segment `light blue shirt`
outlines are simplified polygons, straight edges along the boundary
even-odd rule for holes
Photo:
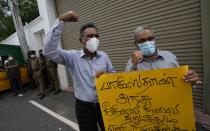
[[[60,48],[58,48],[58,44],[60,40],[62,30],[63,30],[64,26],[64,22],[57,19],[53,26],[50,30],[45,38],[43,54],[48,58],[60,64],[66,65],[70,71],[73,79],[74,88],[75,96],[78,99],[89,102],[98,102],[98,99],[96,91],[95,82],[95,75],[98,70],[102,70],[106,72],[115,72],[112,66],[112,64],[107,54],[101,51],[97,51],[96,56],[91,60],[88,56],[87,58],[83,50],[84,49],[78,50],[64,50]]]

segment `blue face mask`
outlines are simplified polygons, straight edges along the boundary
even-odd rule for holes
[[[145,56],[147,57],[151,56],[155,53],[156,49],[155,41],[146,41],[146,42],[139,44],[138,45],[138,46],[140,50],[144,55]]]

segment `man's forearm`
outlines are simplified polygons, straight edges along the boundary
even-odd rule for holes
[[[50,59],[56,62],[57,63],[62,64],[66,64],[67,52],[65,50],[58,48],[58,44],[59,44],[61,36],[61,32],[62,32],[64,26],[64,22],[57,19],[54,25],[50,30],[45,38],[44,45],[43,53],[45,57]]]
[[[10,66],[9,66],[5,69],[9,69],[14,68],[19,66],[17,65],[12,65]]]
[[[54,54],[57,54],[55,53],[57,48],[58,48],[58,45],[60,41],[61,35],[62,29],[63,31],[64,22],[62,21],[60,21],[57,19],[54,25],[50,30],[46,36],[45,39],[44,43],[44,47],[43,54],[47,57],[49,58],[53,57]]]

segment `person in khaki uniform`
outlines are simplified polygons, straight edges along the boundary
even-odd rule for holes
[[[44,98],[45,97],[44,88],[44,77],[42,73],[41,67],[41,63],[39,57],[38,59],[34,53],[32,56],[31,54],[31,65],[33,72],[33,76],[36,81],[37,79],[36,84],[36,86],[39,87],[40,91],[39,93],[41,96],[40,95],[40,100]]]
[[[51,87],[51,90],[54,90],[54,94],[53,92],[54,95],[59,93],[60,92],[58,79],[57,72],[57,63],[51,60],[48,60],[47,63],[47,67],[48,77],[49,83]]]
[[[26,64],[28,73],[28,77],[30,81],[31,89],[35,89],[36,88],[36,84],[35,81],[36,81],[33,76],[33,71],[31,65],[31,55],[35,54],[35,51],[33,50],[29,50],[31,51],[28,51],[27,55],[28,59],[26,60]]]
[[[49,80],[48,75],[47,68],[46,61],[47,63],[46,59],[42,53],[42,50],[39,50],[39,57],[40,55],[39,59],[41,64],[41,68],[44,80],[44,90],[48,89],[49,82],[48,78]]]

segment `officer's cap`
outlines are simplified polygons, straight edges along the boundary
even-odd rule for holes
[[[30,50],[29,52],[28,50],[27,56],[33,55],[37,52],[34,50]]]

